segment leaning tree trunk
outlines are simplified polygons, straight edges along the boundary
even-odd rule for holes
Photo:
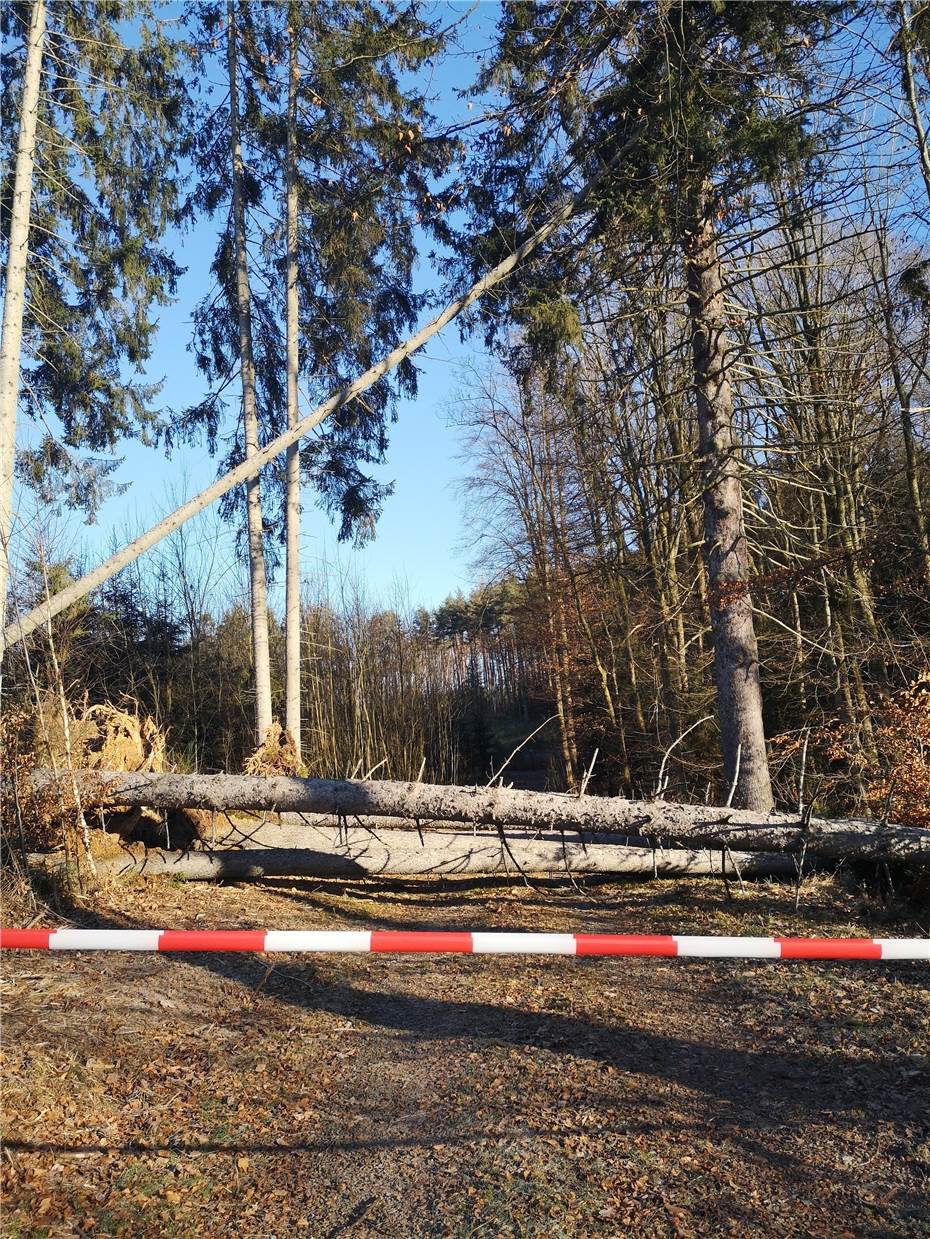
[[[240,139],[237,64],[236,0],[227,0],[228,32],[228,60],[231,158],[232,162],[234,239],[242,400],[246,462],[254,462],[259,452],[259,441],[254,362],[252,346],[251,301],[246,242],[245,213],[242,182],[244,173]],[[264,535],[259,476],[257,471],[247,480],[246,495],[249,558],[253,673],[256,697],[256,743],[261,744],[272,721],[267,592],[264,550]]]
[[[288,37],[287,174],[286,201],[287,262],[286,281],[287,378],[287,419],[289,429],[298,424],[299,312],[297,255],[298,238],[297,153],[297,98],[299,79],[295,5],[288,6]],[[298,442],[288,447],[286,469],[286,576],[285,599],[285,725],[293,740],[298,759],[301,755],[300,566],[300,451]]]
[[[705,554],[708,567],[710,617],[714,641],[714,660],[725,788],[734,787],[733,804],[765,812],[773,806],[773,799],[765,743],[758,652],[748,578],[748,557],[743,515],[739,444],[735,433],[733,393],[729,382],[724,301],[716,236],[705,194],[696,197],[685,252],[695,385],[702,462]]]
[[[677,842],[691,847],[724,846],[755,851],[791,851],[834,859],[883,859],[930,865],[930,829],[907,828],[871,820],[808,820],[790,815],[659,801],[646,802],[596,796],[533,792],[497,787],[461,787],[402,782],[305,779],[288,776],[272,777],[93,771],[76,771],[84,806],[149,806],[165,809],[195,807],[213,810],[323,813],[340,818],[402,817],[422,823],[455,821],[502,830],[579,831]],[[62,777],[47,771],[35,771],[30,782],[36,792],[54,786]]]
[[[452,301],[432,320],[363,373],[312,410],[293,427],[289,427],[254,455],[215,481],[95,568],[6,628],[2,635],[5,646],[18,642],[113,576],[235,487],[258,475],[259,471],[335,412],[366,391],[424,345],[450,322],[498,284],[575,214],[638,138],[640,130],[636,128],[627,141],[620,145],[602,171],[551,216],[510,254],[478,280],[463,294]]]
[[[27,48],[20,112],[15,174],[10,214],[8,253],[0,351],[0,633],[5,625],[9,564],[9,547],[13,515],[13,486],[22,337],[25,302],[25,289],[37,123],[46,23],[45,0],[34,0],[26,38]]]

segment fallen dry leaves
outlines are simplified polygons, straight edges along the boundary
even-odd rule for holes
[[[929,969],[919,965],[772,965],[755,961],[597,960],[459,958],[19,955],[4,958],[4,1234],[12,1239],[175,1236],[484,1236],[756,1236],[926,1235],[930,1226],[930,1093],[927,1066]],[[114,889],[93,916],[96,924],[443,927],[741,933],[906,933],[910,927],[869,925],[854,894],[822,878],[808,884],[795,911],[793,891],[760,883],[729,901],[712,881],[543,891],[489,883],[272,883],[247,887],[139,882]]]

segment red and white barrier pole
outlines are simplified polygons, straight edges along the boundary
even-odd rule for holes
[[[0,949],[177,952],[222,951],[318,953],[453,953],[530,955],[619,956],[833,960],[916,960],[930,962],[930,938],[905,939],[737,937],[709,936],[420,931],[295,930],[227,930],[89,929],[0,929]]]

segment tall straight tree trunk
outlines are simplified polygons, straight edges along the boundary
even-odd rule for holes
[[[246,461],[259,452],[258,422],[254,364],[252,348],[251,303],[246,242],[245,215],[242,186],[243,174],[238,102],[236,0],[227,0],[228,30],[228,67],[230,98],[230,134],[233,180],[233,217],[242,386],[242,402]],[[261,744],[272,721],[267,592],[264,552],[264,538],[259,473],[246,482],[248,544],[249,552],[253,672],[256,697],[256,743]]]
[[[915,38],[912,21],[914,15],[909,0],[898,0],[899,27],[897,41],[901,62],[902,82],[907,99],[925,187],[930,200],[930,147],[920,105],[914,71],[912,50]]]
[[[285,610],[285,725],[293,740],[299,758],[301,754],[300,575],[300,450],[298,442],[288,448],[286,470],[286,587]],[[299,308],[297,275],[298,203],[296,170],[297,150],[297,96],[299,80],[295,5],[291,4],[288,11],[289,60],[287,122],[287,271],[286,308],[287,330],[287,415],[289,428],[298,423],[298,370],[299,364],[298,321]]]
[[[695,197],[685,253],[696,396],[703,476],[704,541],[708,572],[710,617],[714,641],[714,658],[725,789],[735,784],[734,803],[741,807],[767,811],[774,805],[764,735],[758,652],[748,580],[748,560],[743,515],[739,454],[734,425],[734,405],[726,354],[725,315],[717,241],[705,194]]]
[[[5,627],[7,590],[9,573],[9,542],[12,528],[13,506],[12,502],[22,334],[25,303],[25,286],[39,97],[46,26],[45,0],[34,0],[27,35],[27,52],[22,95],[10,226],[0,354],[0,631]]]
[[[892,300],[891,277],[886,227],[884,223],[878,234],[879,242],[878,253],[881,266],[882,292],[880,299],[885,329],[890,368],[899,409],[899,416],[905,452],[905,471],[912,515],[925,584],[930,588],[930,536],[920,484],[918,458],[911,407],[913,388],[908,389],[901,366],[901,351],[892,314]],[[928,179],[928,198],[930,198],[930,179]]]

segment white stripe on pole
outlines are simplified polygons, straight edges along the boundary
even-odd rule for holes
[[[930,961],[930,938],[926,939],[873,939],[881,946],[881,959],[904,959],[913,960],[917,959]]]
[[[680,957],[712,957],[781,958],[780,944],[770,937],[704,936],[674,935]]]
[[[55,950],[75,950],[158,951],[161,930],[135,930],[127,929],[105,930],[88,930],[63,928],[54,931],[50,936],[49,948]]]
[[[576,955],[576,942],[574,934],[538,933],[473,932],[472,937],[472,953],[532,954],[536,953]]]
[[[308,951],[313,952],[368,952],[371,948],[371,931],[334,931],[330,930],[310,931],[278,931],[270,930],[266,933],[264,951],[269,952]]]

